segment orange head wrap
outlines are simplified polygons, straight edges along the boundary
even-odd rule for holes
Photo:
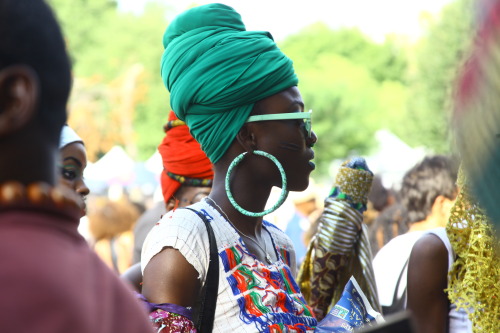
[[[192,186],[205,186],[209,187],[212,185],[213,175],[212,164],[205,154],[201,149],[200,145],[191,135],[187,126],[175,116],[172,110],[169,115],[169,121],[164,127],[166,134],[158,148],[159,152],[162,156],[164,171],[161,176],[161,182],[162,190],[165,202],[172,198],[181,185]]]

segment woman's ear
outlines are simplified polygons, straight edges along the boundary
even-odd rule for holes
[[[0,136],[6,136],[18,130],[24,126],[35,117],[39,91],[39,87],[36,73],[29,67],[22,65],[14,65],[0,70]]]
[[[253,152],[257,147],[257,145],[256,134],[253,132],[251,124],[244,124],[238,133],[236,137],[236,139],[241,146],[242,146],[245,151],[249,152]]]
[[[171,211],[172,210],[176,209],[179,204],[178,200],[174,197],[172,197],[167,201],[166,206],[167,212]]]

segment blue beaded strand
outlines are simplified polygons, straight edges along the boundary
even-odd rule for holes
[[[280,173],[282,182],[280,197],[274,206],[262,212],[251,212],[246,210],[239,205],[235,200],[231,192],[230,187],[230,177],[233,170],[243,159],[247,153],[247,151],[239,155],[233,160],[228,169],[226,174],[225,181],[225,188],[227,196],[233,207],[241,213],[247,216],[256,217],[260,217],[271,213],[278,209],[282,205],[286,199],[288,195],[286,174],[280,162],[272,155],[263,151],[255,150],[253,153],[267,158],[271,160],[277,167]]]

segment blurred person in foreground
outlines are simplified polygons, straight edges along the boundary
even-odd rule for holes
[[[476,7],[478,11],[476,35],[464,65],[460,70],[455,86],[453,105],[453,128],[458,150],[462,159],[462,171],[460,179],[460,194],[453,208],[450,220],[446,228],[447,245],[430,236],[423,238],[416,244],[410,260],[408,286],[414,285],[413,292],[409,289],[408,306],[414,313],[419,332],[500,332],[500,244],[499,173],[500,151],[499,147],[500,121],[498,109],[500,102],[499,96],[500,87],[498,79],[500,72],[500,1],[477,1]],[[451,303],[452,310],[459,310],[466,315],[448,318]],[[462,330],[455,328],[469,319],[472,323]]]
[[[264,220],[263,216],[276,209],[285,201],[289,190],[302,191],[308,187],[310,174],[314,169],[312,145],[318,140],[311,128],[311,113],[304,111],[305,106],[297,86],[298,82],[291,60],[280,51],[269,32],[247,31],[238,12],[224,4],[210,4],[192,8],[176,17],[169,25],[163,37],[164,52],[161,62],[161,75],[170,94],[171,105],[178,118],[184,121],[213,164],[215,174],[211,193],[207,198],[186,208],[171,211],[152,229],[145,241],[141,258],[144,279],[142,291],[152,308],[151,317],[163,332],[179,325],[187,330],[240,332],[275,331],[313,332],[317,322],[302,296],[294,277],[296,273],[296,260],[292,242],[283,231]],[[268,210],[264,210],[273,185],[281,188],[280,200]]]
[[[500,162],[500,114],[497,109],[500,102],[499,93],[500,87],[497,78],[500,72],[500,59],[499,55],[500,43],[500,23],[498,19],[500,12],[500,0],[480,0],[475,3],[476,18],[475,23],[477,30],[474,41],[460,74],[454,96],[454,106],[452,123],[456,145],[461,155],[464,170],[468,173],[471,193],[486,210],[494,225],[499,239],[500,237],[500,205],[498,204],[500,196],[500,174],[498,166]]]
[[[406,306],[408,261],[413,247],[417,240],[429,230],[441,227],[442,233],[449,218],[451,209],[458,191],[456,184],[458,166],[454,159],[440,154],[426,157],[404,174],[400,193],[402,202],[407,213],[409,228],[408,232],[392,239],[375,256],[373,263],[380,301],[384,315],[404,310]]]
[[[62,128],[66,121],[66,106],[71,84],[70,64],[61,32],[52,12],[46,3],[40,0],[0,0],[0,157],[0,258],[0,332],[43,333],[150,332],[150,326],[143,308],[133,297],[130,290],[99,260],[76,230],[84,207],[81,196],[64,186],[56,188],[57,178],[56,166],[60,153],[58,147]]]
[[[305,298],[314,311],[318,320],[323,319],[341,297],[346,284],[353,275],[356,279],[371,305],[376,311],[380,312],[376,286],[371,262],[372,258],[368,237],[367,227],[363,222],[363,213],[367,207],[368,197],[373,179],[373,174],[369,169],[364,159],[357,157],[344,162],[339,170],[329,196],[325,200],[324,210],[319,219],[316,232],[309,244],[306,255],[299,272],[298,281]]]

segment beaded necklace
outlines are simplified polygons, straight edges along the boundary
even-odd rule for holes
[[[71,190],[62,186],[55,187],[43,182],[36,182],[28,185],[24,185],[16,181],[8,181],[0,185],[0,207],[10,206],[16,204],[27,202],[40,205],[49,206],[54,206],[61,209],[65,208],[78,209],[82,210],[84,206],[83,199]]]
[[[271,257],[269,253],[268,252],[266,242],[264,242],[264,248],[254,239],[241,231],[237,228],[235,226],[231,221],[228,216],[225,212],[212,198],[208,197],[205,198],[210,200],[218,209],[224,216],[229,223],[235,230],[237,233],[249,240],[250,240],[262,250],[265,255],[266,260],[268,264],[272,264],[273,262]],[[265,231],[269,233],[267,230]]]

